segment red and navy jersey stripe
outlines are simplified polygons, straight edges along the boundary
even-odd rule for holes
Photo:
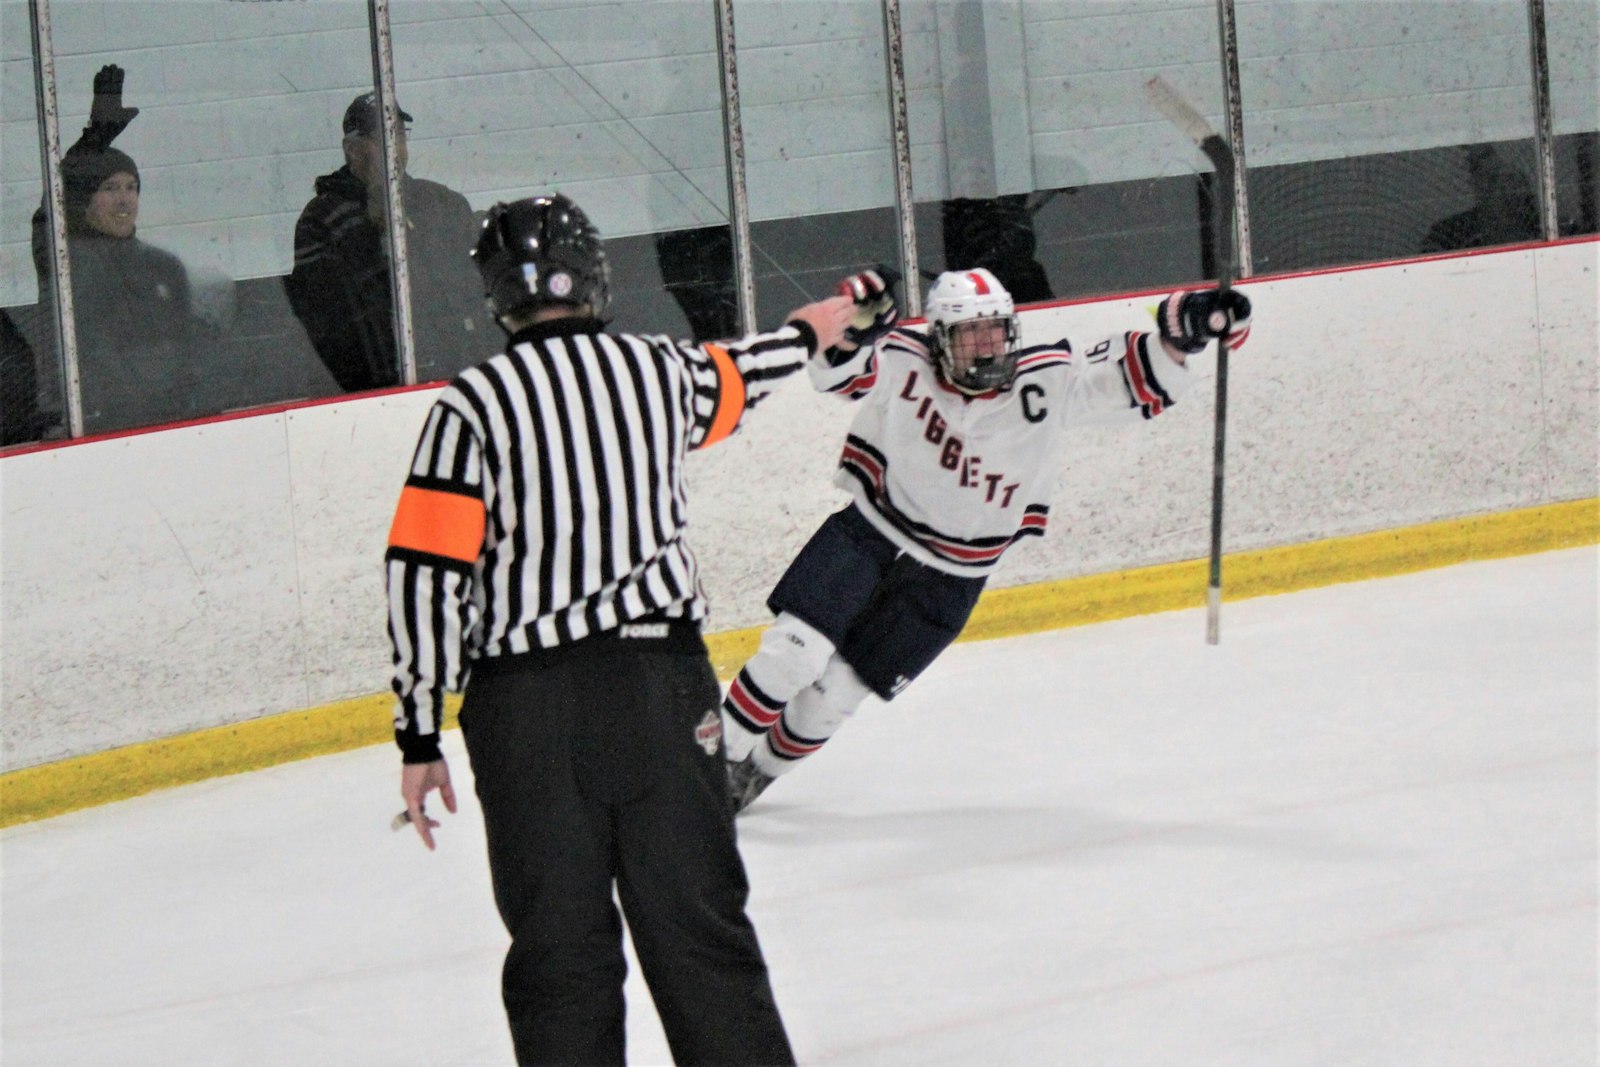
[[[877,382],[880,368],[879,352],[897,351],[908,354],[931,366],[931,360],[920,335],[895,331],[863,355],[852,353],[836,365],[841,367],[859,358],[860,364],[851,376],[840,381],[829,384],[822,391],[854,400],[860,399],[869,394]]]
[[[1010,534],[978,538],[956,537],[927,524],[911,520],[892,501],[887,483],[887,461],[880,451],[858,436],[849,434],[841,456],[840,468],[859,483],[864,491],[864,503],[903,534],[937,558],[975,572],[987,572],[1013,543],[1025,536],[1043,536],[1048,526],[1048,505],[1026,504],[1017,529]]]
[[[1125,354],[1119,362],[1123,377],[1132,405],[1139,408],[1147,420],[1161,413],[1174,402],[1162,387],[1151,364],[1148,350],[1149,334],[1128,333]]]
[[[1025,375],[1038,372],[1053,366],[1070,366],[1074,361],[1072,351],[1062,342],[1057,344],[1026,349],[1019,353],[1016,374],[1019,378]]]

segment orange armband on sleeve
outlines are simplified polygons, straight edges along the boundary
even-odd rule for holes
[[[719,384],[718,400],[708,432],[699,448],[708,448],[729,436],[736,428],[745,408],[746,392],[744,380],[732,358],[724,347],[708,343],[702,347],[710,354],[718,372]]]
[[[475,562],[481,552],[486,523],[485,508],[481,498],[413,485],[407,485],[402,491],[389,535],[388,547],[407,549],[468,563]]]

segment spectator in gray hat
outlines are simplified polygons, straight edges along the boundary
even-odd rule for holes
[[[342,389],[356,391],[394,386],[401,381],[390,278],[389,241],[381,108],[375,92],[358,95],[346,109],[342,122],[344,166],[315,180],[315,195],[303,210],[296,227],[294,268],[284,282],[288,298],[319,356]],[[443,380],[499,352],[497,334],[468,268],[479,225],[465,197],[443,185],[407,174],[409,113],[399,110],[400,128],[396,151],[401,177],[413,330],[419,381]]]

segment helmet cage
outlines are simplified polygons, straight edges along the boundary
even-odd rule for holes
[[[973,395],[1006,390],[1012,382],[1017,370],[1019,330],[1016,314],[1000,314],[983,315],[953,323],[934,322],[933,343],[940,372],[948,384],[962,392]]]
[[[963,271],[950,271],[939,275],[929,292],[925,310],[930,327],[930,343],[940,375],[949,386],[973,396],[1008,389],[1016,374],[1020,331],[1011,296],[988,269],[977,268]]]

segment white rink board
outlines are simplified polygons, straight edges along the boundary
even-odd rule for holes
[[[1543,360],[1541,369],[1549,492],[1555,498],[1595,496],[1600,454],[1600,347],[1600,244],[1586,242],[1541,250],[1535,260],[1539,286],[1538,323]]]
[[[307,703],[288,460],[281,415],[223,422],[84,444],[7,458],[0,467],[0,603],[3,607],[3,750],[6,769],[138,740],[234,721]]]
[[[295,551],[306,594],[301,601],[305,639],[305,680],[308,706],[387,689],[391,659],[384,628],[386,624],[383,559],[390,521],[427,411],[438,391],[427,389],[288,412],[286,430],[295,474]]]
[[[419,390],[0,458],[0,630],[4,636],[3,768],[10,769],[204,727],[386,690],[388,663],[381,558],[388,522],[431,391]],[[1590,242],[1250,283],[1258,324],[1231,367],[1227,549],[1256,548],[1596,496],[1596,242]],[[1012,585],[1200,557],[1207,551],[1214,367],[1210,354],[1194,364],[1202,379],[1183,403],[1144,428],[1077,434],[1053,506],[1050,536],[1026,541],[1008,557],[994,585]],[[713,631],[764,623],[764,597],[797,547],[845,497],[829,483],[852,406],[814,393],[802,377],[759,406],[740,435],[692,461],[691,535],[713,605]],[[1148,321],[1151,296],[1028,312],[1023,339],[1034,344],[1065,333],[1080,343]]]

